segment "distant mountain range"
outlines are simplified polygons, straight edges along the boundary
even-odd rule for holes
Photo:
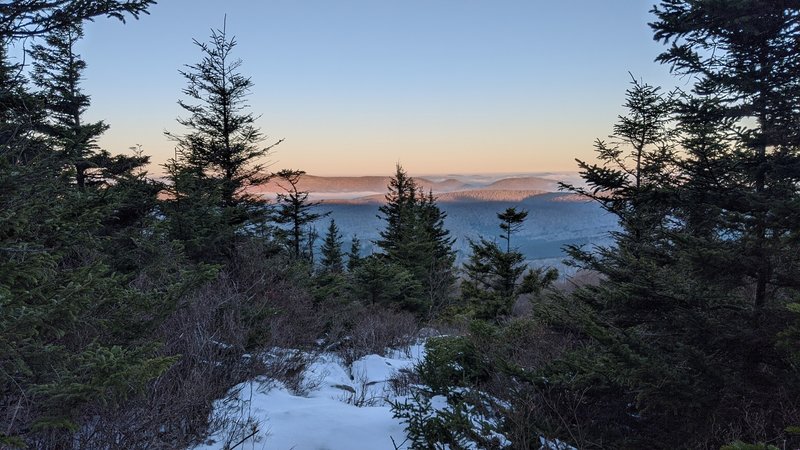
[[[572,270],[563,264],[565,245],[607,245],[611,242],[608,232],[617,229],[616,219],[595,203],[575,194],[558,190],[559,181],[575,184],[581,183],[576,173],[529,174],[511,174],[504,176],[478,175],[450,175],[413,178],[425,191],[432,190],[446,216],[445,225],[455,239],[454,248],[459,262],[463,262],[469,255],[469,240],[481,238],[500,239],[497,213],[513,206],[529,213],[524,225],[515,235],[514,244],[534,265],[552,265],[563,271]],[[380,216],[379,206],[384,202],[390,180],[388,176],[332,177],[305,175],[300,179],[299,190],[310,192],[310,198],[323,202],[314,209],[329,216],[314,225],[321,234],[325,228],[328,218],[336,220],[347,246],[352,236],[361,239],[363,251],[367,254],[378,250],[374,243],[385,225]],[[274,201],[276,194],[285,191],[280,182],[274,179],[268,183],[254,188],[249,191]]]
[[[506,177],[495,179],[488,177],[453,176],[440,179],[432,177],[413,177],[425,192],[432,191],[440,202],[482,201],[487,202],[517,202],[535,196],[558,191],[559,178],[552,176],[547,177],[530,175]],[[391,178],[387,176],[332,177],[304,175],[298,184],[299,190],[310,192],[312,198],[330,203],[347,204],[383,203]],[[268,183],[250,189],[251,193],[259,194],[269,198],[286,191],[287,183],[272,178]],[[563,192],[561,201],[582,201],[583,199]]]

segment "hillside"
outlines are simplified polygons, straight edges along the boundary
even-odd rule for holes
[[[482,188],[486,190],[533,190],[553,192],[558,191],[558,181],[551,179],[536,177],[514,177],[501,179],[492,183]]]
[[[466,202],[519,202],[532,197],[549,193],[550,192],[539,190],[491,190],[473,189],[435,194],[439,203]],[[346,198],[330,198],[321,200],[326,204],[377,204],[385,202],[385,194],[373,194],[350,199]],[[565,199],[559,201],[574,201],[571,199]]]
[[[558,191],[558,180],[569,179],[572,174],[547,174],[547,176],[511,176],[498,178],[494,176],[485,176],[451,175],[441,179],[434,177],[413,177],[424,191],[432,190],[435,194],[464,191],[493,190],[498,191],[535,191],[554,192]],[[353,177],[341,176],[319,176],[306,174],[302,176],[298,185],[300,190],[315,193],[385,193],[390,180],[389,176],[357,176]],[[250,192],[265,194],[283,192],[282,184],[280,180],[274,178],[268,182],[259,186],[252,187]]]
[[[306,174],[302,176],[298,185],[299,190],[317,193],[376,192],[385,192],[390,181],[390,177],[386,176],[333,177],[325,177]],[[471,188],[472,186],[453,178],[449,178],[441,181],[432,181],[425,178],[414,178],[424,190],[432,190],[436,192],[448,192]],[[254,192],[267,193],[276,193],[285,191],[280,180],[274,178],[268,182],[251,190]]]

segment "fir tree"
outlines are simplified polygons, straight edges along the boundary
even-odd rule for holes
[[[347,269],[350,273],[354,272],[360,264],[362,260],[361,251],[361,242],[357,236],[353,236],[349,252],[348,251]]]
[[[280,224],[289,225],[289,230],[283,230],[290,251],[297,258],[302,258],[304,253],[308,256],[308,261],[313,251],[313,242],[312,235],[305,230],[316,221],[327,214],[315,213],[315,209],[321,202],[309,201],[309,192],[300,190],[299,185],[301,179],[305,172],[300,170],[283,169],[275,174],[276,182],[286,192],[277,194],[277,208],[275,221]]]
[[[33,130],[43,130],[64,118],[53,105],[48,109],[25,89],[21,76],[12,74],[6,56],[6,45],[20,36],[44,34],[49,31],[75,29],[82,19],[107,14],[123,17],[119,2],[53,2],[23,1],[0,5],[0,136],[0,212],[0,303],[4,312],[0,318],[0,412],[0,447],[72,448],[79,439],[76,430],[85,430],[87,421],[96,421],[96,406],[113,408],[139,393],[171,364],[174,359],[156,355],[153,331],[175,304],[170,283],[153,283],[152,290],[133,282],[148,268],[149,258],[138,259],[137,265],[121,264],[117,252],[125,253],[147,240],[157,248],[162,236],[151,223],[129,233],[133,229],[128,200],[138,198],[140,217],[153,217],[155,190],[134,193],[121,180],[85,194],[69,187],[61,176],[64,148],[38,138]],[[64,74],[56,63],[45,77],[49,83]],[[118,248],[114,240],[124,234],[139,241]],[[118,173],[134,176],[132,167],[127,166]],[[149,2],[138,2],[141,13]],[[60,100],[56,91],[50,100]]]
[[[511,235],[520,230],[524,221],[527,217],[528,213],[527,211],[517,211],[515,207],[510,207],[503,212],[496,215],[501,220],[500,229],[506,233],[500,237],[505,240],[507,244],[506,247],[506,253],[511,252]]]
[[[322,258],[320,262],[323,271],[335,273],[342,273],[344,270],[344,266],[342,246],[342,236],[334,220],[331,219],[320,251]]]
[[[533,293],[537,294],[550,285],[558,276],[557,270],[544,268],[529,270],[523,254],[510,246],[511,236],[514,232],[519,230],[528,214],[524,211],[518,211],[513,207],[497,214],[502,232],[501,236],[507,243],[505,252],[496,242],[482,237],[477,241],[469,240],[471,253],[469,259],[464,265],[464,279],[461,285],[461,293],[472,317],[482,320],[498,322],[510,315],[514,305],[521,295]]]
[[[735,437],[754,442],[780,435],[787,426],[794,425],[796,409],[784,410],[774,406],[797,395],[795,353],[786,350],[784,337],[792,334],[790,299],[797,296],[798,254],[796,220],[798,200],[798,120],[796,79],[800,57],[794,45],[800,8],[780,2],[663,0],[654,10],[656,38],[671,45],[658,59],[696,80],[693,90],[674,102],[664,103],[664,115],[633,114],[614,128],[617,135],[666,136],[652,142],[639,163],[637,141],[631,141],[627,155],[598,144],[599,165],[581,164],[588,188],[577,190],[597,200],[620,219],[621,230],[614,234],[616,246],[591,253],[572,248],[576,260],[604,275],[599,285],[580,288],[564,307],[570,312],[558,323],[580,330],[587,346],[561,361],[563,372],[572,374],[571,389],[586,393],[586,416],[599,425],[582,429],[594,439],[620,447],[683,446],[720,447],[734,437],[719,430],[719,424],[742,431]],[[628,110],[659,102],[652,96],[640,96],[636,88],[629,94]],[[764,429],[756,430],[746,425],[753,415],[763,418]],[[612,422],[619,425],[613,430],[598,424]],[[675,119],[674,131],[661,126]],[[679,143],[682,155],[668,149]]]
[[[82,191],[91,180],[87,180],[91,169],[98,169],[101,162],[109,163],[112,157],[106,152],[99,152],[96,143],[97,138],[109,128],[104,122],[84,123],[83,117],[90,104],[90,97],[82,91],[80,86],[86,64],[76,52],[76,45],[83,36],[83,31],[80,23],[69,27],[56,29],[45,36],[45,45],[37,44],[33,46],[30,52],[34,62],[32,80],[41,89],[49,119],[42,127],[42,131],[53,140],[54,145],[60,150],[59,158],[73,168],[75,182]]]
[[[658,20],[651,25],[655,32],[655,39],[672,46],[657,59],[671,66],[672,71],[697,77],[695,92],[701,97],[713,96],[716,113],[735,120],[738,149],[725,157],[739,168],[726,181],[724,188],[727,192],[715,201],[723,210],[727,227],[744,232],[736,249],[742,264],[734,268],[754,285],[752,302],[757,313],[778,297],[784,288],[796,289],[799,284],[787,280],[797,279],[796,250],[784,237],[790,234],[795,225],[786,219],[796,207],[800,136],[800,114],[794,106],[800,95],[796,80],[800,73],[800,54],[793,42],[799,34],[794,24],[800,15],[800,7],[790,2],[764,2],[747,0],[719,2],[678,1],[663,2],[653,10]],[[703,50],[712,47],[720,50],[709,55]]]
[[[6,42],[0,42],[0,154],[3,164],[20,166],[35,162],[40,164],[40,171],[45,167],[42,163],[48,162],[50,166],[58,166],[57,162],[47,160],[52,158],[52,153],[37,136],[36,132],[41,126],[45,112],[42,106],[41,98],[27,90],[27,81],[23,74],[23,70],[20,64],[13,63],[9,58]],[[49,173],[54,169],[50,168],[45,171]]]
[[[386,196],[386,203],[379,208],[380,216],[386,223],[376,244],[388,260],[402,267],[413,276],[422,289],[427,310],[424,314],[431,315],[449,301],[452,285],[455,279],[453,265],[455,258],[452,248],[454,240],[444,226],[445,214],[438,206],[431,191],[427,195],[423,194],[414,179],[408,176],[401,166],[397,165],[395,174],[391,179]]]
[[[282,141],[263,147],[263,136],[254,124],[256,117],[248,111],[246,99],[253,85],[252,81],[239,72],[241,61],[232,56],[237,40],[228,37],[224,26],[222,30],[212,30],[209,43],[194,41],[204,55],[200,63],[186,66],[180,73],[188,82],[183,92],[188,99],[177,102],[188,113],[188,117],[178,119],[178,123],[189,130],[183,135],[167,133],[176,143],[176,156],[167,163],[166,167],[171,183],[171,200],[166,204],[173,233],[176,237],[190,245],[195,255],[229,252],[237,233],[259,228],[267,218],[263,200],[246,192],[246,187],[257,185],[267,180],[263,161],[270,149]]]
[[[409,241],[415,241],[413,230],[415,223],[419,188],[414,180],[397,164],[395,173],[388,186],[388,192],[385,196],[386,203],[379,207],[380,217],[386,222],[386,226],[380,233],[380,239],[375,243],[389,258],[399,261],[407,261]]]
[[[104,16],[117,19],[124,22],[128,16],[138,19],[141,14],[148,14],[148,8],[157,2],[153,0],[20,0],[22,1],[7,2],[0,4],[0,35],[3,41],[10,39],[14,40],[39,36],[58,29],[67,28],[99,16]]]
[[[401,266],[377,255],[371,255],[363,260],[353,273],[352,288],[352,294],[355,299],[370,305],[380,305],[388,307],[399,308],[409,311],[419,313],[423,311],[424,306],[420,300],[422,287],[412,274]]]

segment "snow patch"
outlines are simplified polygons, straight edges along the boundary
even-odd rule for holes
[[[238,445],[237,449],[300,449],[317,450],[392,449],[396,446],[405,450],[405,425],[393,417],[388,401],[398,400],[390,386],[390,380],[401,370],[409,370],[424,356],[424,344],[419,343],[405,352],[395,351],[387,356],[370,355],[355,361],[351,367],[345,367],[336,355],[324,354],[311,364],[305,375],[304,384],[314,386],[306,396],[296,395],[279,383],[267,379],[249,381],[234,387],[228,399],[216,401],[214,408],[217,413],[224,410],[226,415],[239,426],[236,433],[220,433],[209,438],[204,444],[196,446],[193,450],[220,450]]]

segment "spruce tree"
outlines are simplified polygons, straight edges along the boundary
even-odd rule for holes
[[[742,264],[734,267],[748,284],[754,286],[752,303],[757,316],[787,288],[795,289],[797,276],[797,249],[788,237],[796,226],[790,218],[796,209],[800,136],[800,114],[795,106],[800,96],[796,81],[800,73],[800,55],[794,43],[800,34],[795,25],[800,15],[800,7],[792,2],[764,2],[744,0],[719,2],[675,1],[663,2],[652,10],[658,19],[651,25],[655,32],[655,39],[672,46],[658,57],[658,61],[670,65],[675,72],[696,77],[695,91],[699,97],[713,97],[718,115],[734,120],[737,149],[725,157],[738,168],[725,181],[726,194],[714,202],[723,209],[725,227],[743,233],[735,249]],[[712,47],[719,50],[708,55],[705,49]]]
[[[62,161],[72,167],[76,183],[79,189],[84,189],[91,180],[87,180],[91,169],[98,168],[101,158],[108,162],[110,157],[106,152],[100,153],[96,145],[97,138],[109,128],[102,120],[94,123],[84,123],[83,116],[90,103],[90,97],[82,91],[80,86],[86,64],[76,52],[76,45],[84,37],[81,24],[71,26],[54,30],[45,36],[44,45],[38,44],[33,46],[30,53],[33,59],[33,69],[32,80],[41,89],[49,119],[42,127],[42,131],[53,141],[54,146],[60,150],[59,156]]]
[[[107,14],[122,16],[119,2],[23,2],[6,3],[0,6],[0,61],[0,157],[0,297],[3,313],[0,319],[0,437],[0,447],[71,448],[80,440],[77,433],[96,423],[98,406],[113,408],[139,393],[171,364],[172,359],[156,355],[152,332],[175,303],[169,284],[153,283],[153,291],[134,283],[149,259],[143,258],[136,267],[118,265],[117,252],[127,253],[130,247],[118,247],[110,242],[131,228],[126,204],[122,200],[139,196],[127,193],[119,181],[89,193],[78,192],[60,176],[63,166],[63,148],[36,135],[62,118],[26,90],[18,70],[10,71],[5,46],[19,36],[36,35],[77,26],[82,19]],[[130,233],[127,237],[162,242],[155,226]],[[154,217],[154,189],[143,201],[142,217]],[[70,7],[54,13],[58,5]]]
[[[148,8],[157,2],[155,0],[23,0],[0,3],[0,36],[4,42],[8,39],[15,40],[39,36],[61,28],[68,28],[84,21],[90,21],[97,17],[103,16],[117,19],[125,23],[126,17],[132,17],[138,19],[141,14],[148,14]]]
[[[517,211],[515,207],[510,207],[501,213],[497,213],[497,217],[501,220],[500,228],[505,234],[500,237],[506,241],[506,253],[511,252],[511,235],[520,230],[524,221],[528,215],[528,211]]]
[[[500,221],[501,236],[507,243],[505,251],[495,242],[482,237],[477,241],[470,240],[470,258],[464,265],[464,278],[461,285],[461,294],[468,308],[469,314],[474,318],[487,321],[500,322],[511,314],[514,304],[523,294],[538,293],[552,283],[558,277],[557,270],[544,268],[529,270],[523,254],[511,246],[511,235],[520,229],[528,213],[512,207],[496,215]]]
[[[348,272],[353,273],[360,264],[362,260],[361,251],[361,244],[360,240],[357,236],[353,236],[348,254],[347,267]]]
[[[248,111],[247,98],[253,86],[252,80],[240,73],[241,60],[233,58],[232,53],[236,46],[236,38],[228,38],[224,25],[222,30],[212,30],[209,43],[194,41],[204,56],[199,63],[189,65],[179,73],[188,81],[183,93],[188,98],[177,102],[188,115],[177,122],[188,130],[185,134],[166,133],[176,144],[176,156],[165,165],[171,182],[170,197],[166,207],[174,236],[187,243],[194,255],[225,254],[229,252],[238,234],[259,228],[267,218],[263,199],[247,193],[246,188],[265,182],[268,178],[264,171],[264,159],[272,147],[279,144],[280,140],[268,146],[262,145],[264,138],[255,125],[256,116]]]
[[[380,239],[375,243],[388,258],[400,261],[409,261],[408,248],[410,241],[417,241],[412,233],[415,223],[419,188],[413,178],[409,176],[398,163],[395,174],[388,185],[388,192],[385,196],[386,203],[379,207],[380,216],[386,223],[385,227],[380,233]]]
[[[796,215],[798,211],[798,123],[796,82],[800,60],[797,50],[799,6],[784,2],[669,0],[656,6],[655,37],[671,46],[658,59],[695,81],[692,91],[665,105],[664,125],[674,119],[675,127],[665,133],[644,115],[615,127],[615,131],[638,130],[641,137],[650,132],[667,137],[663,145],[654,140],[643,164],[637,163],[635,144],[626,155],[598,145],[599,165],[581,164],[588,187],[575,189],[593,198],[620,218],[621,231],[614,234],[616,245],[591,252],[571,249],[576,260],[604,275],[599,285],[581,288],[562,306],[570,312],[556,322],[581,331],[586,347],[571,354],[557,372],[571,374],[570,389],[584,393],[585,411],[578,414],[577,423],[592,424],[581,429],[593,439],[617,447],[718,447],[736,439],[758,442],[782,436],[793,442],[784,430],[796,423],[797,408],[776,407],[799,394],[796,354],[786,348],[786,338],[794,333],[791,299],[798,295],[798,256]],[[750,417],[761,417],[759,427],[751,427]],[[678,145],[682,153],[671,152],[670,146]]]
[[[334,220],[331,219],[320,251],[322,258],[320,262],[323,272],[342,273],[344,270],[344,266],[342,246],[342,236]]]
[[[445,213],[439,208],[431,191],[425,195],[414,180],[398,165],[388,187],[389,191],[386,195],[386,203],[379,208],[380,216],[386,224],[375,244],[381,249],[383,257],[412,274],[417,283],[421,286],[424,299],[420,299],[425,306],[419,312],[426,315],[432,315],[449,302],[452,286],[455,280],[453,265],[455,257],[452,247],[454,240],[444,226]]]
[[[417,313],[424,313],[424,306],[421,300],[421,286],[411,273],[401,266],[377,255],[371,255],[363,260],[352,274],[352,295],[354,299],[369,305],[380,305],[391,308],[398,308]]]
[[[285,239],[292,254],[295,258],[302,258],[305,254],[310,261],[313,251],[313,241],[311,233],[317,231],[308,229],[315,221],[329,214],[313,212],[321,202],[309,201],[309,192],[300,190],[299,185],[301,179],[305,172],[300,170],[283,169],[275,174],[276,182],[286,192],[277,194],[277,208],[275,221],[280,224],[288,225],[289,229],[283,229],[281,233]]]
[[[52,158],[52,153],[37,135],[45,114],[41,98],[28,90],[22,66],[18,63],[12,62],[8,54],[8,43],[0,40],[0,156],[2,165],[21,166],[36,162],[42,166],[38,169],[44,169],[43,163]],[[56,161],[50,161],[49,166],[58,166]],[[45,172],[51,173],[52,168]]]

